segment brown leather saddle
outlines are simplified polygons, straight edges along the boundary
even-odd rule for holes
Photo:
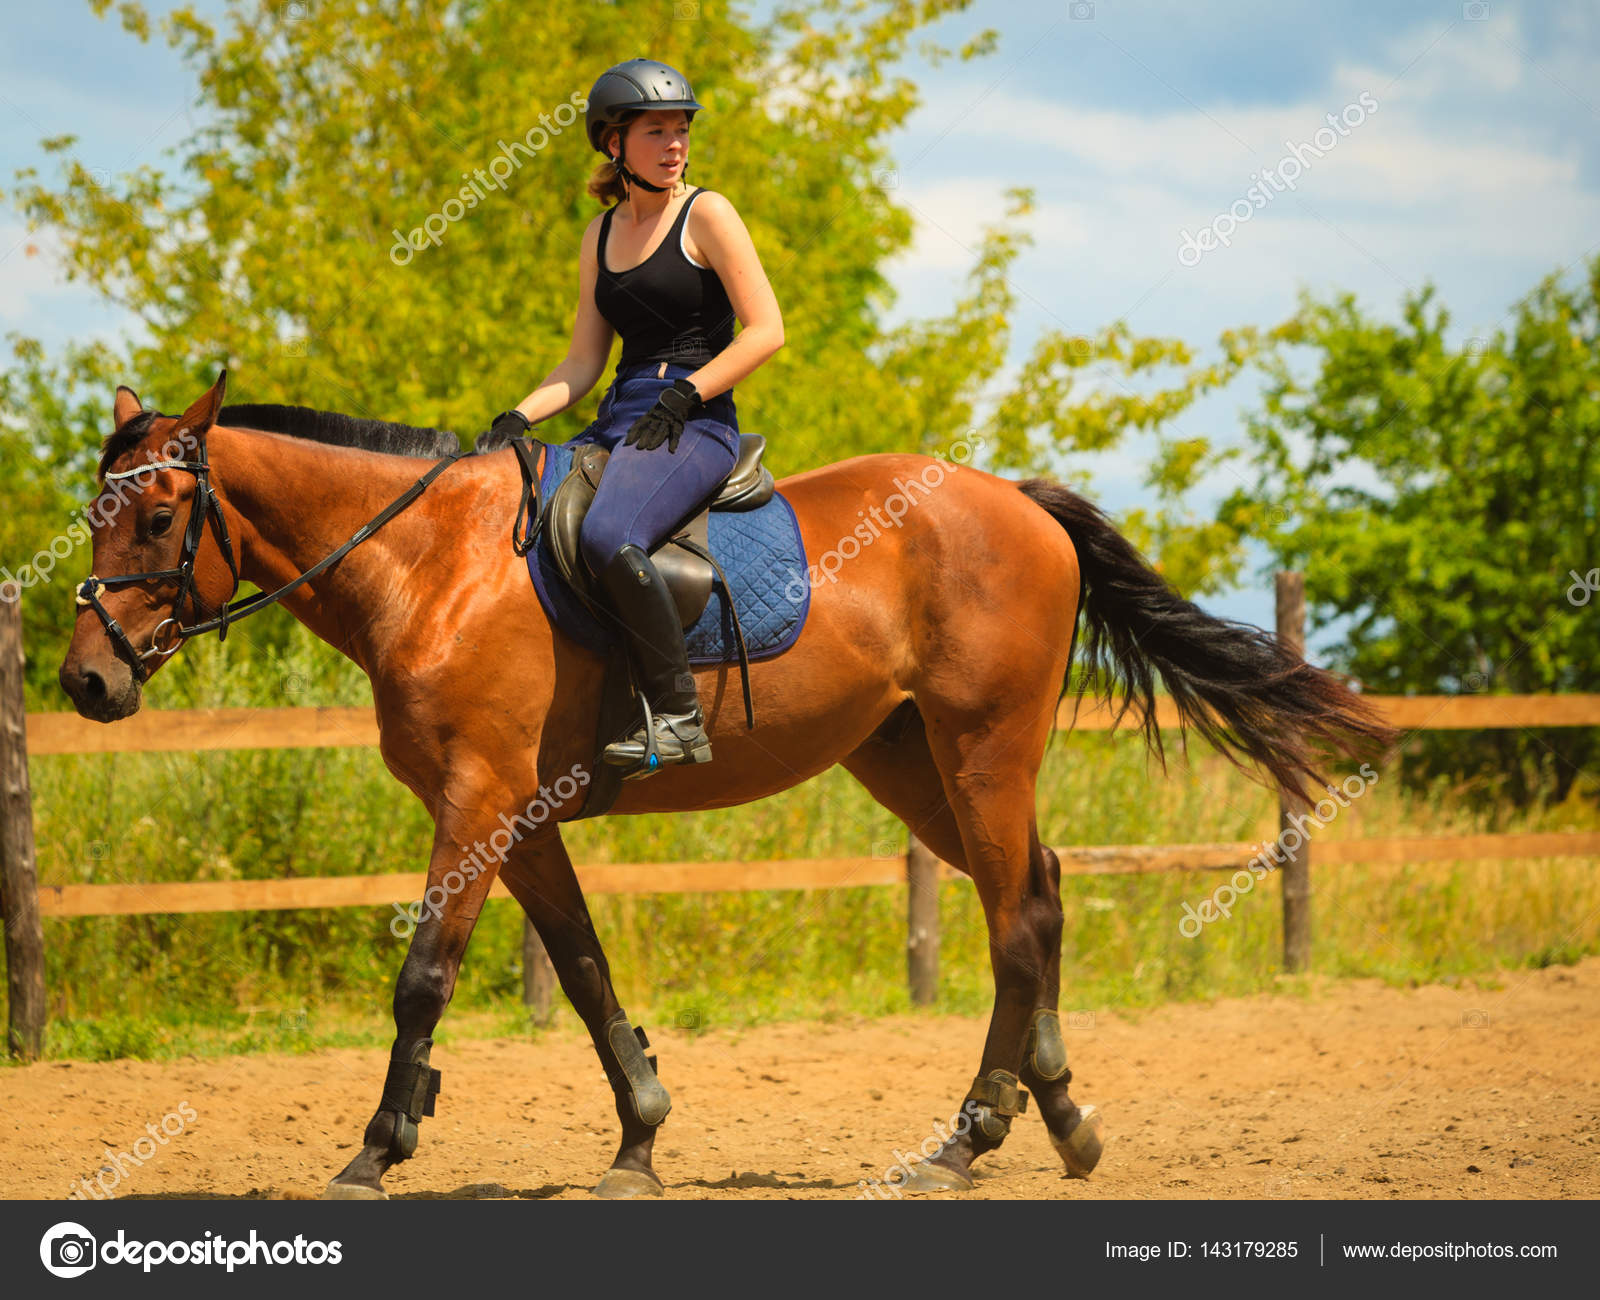
[[[709,514],[713,511],[751,511],[769,502],[775,494],[775,479],[762,463],[766,440],[761,435],[741,434],[735,467],[710,499],[684,519],[650,553],[676,603],[683,628],[690,628],[706,609],[714,581],[721,581],[737,644],[747,727],[754,727],[748,656],[739,619],[722,572],[709,551]],[[606,602],[583,557],[579,541],[584,516],[592,504],[610,453],[594,443],[576,449],[570,468],[542,505],[538,501],[532,443],[515,444],[522,465],[524,492],[514,532],[518,554],[524,554],[541,534],[557,572],[585,605],[600,614]],[[625,650],[619,639],[608,653],[597,722],[597,755],[608,739],[625,734],[639,712]],[[622,784],[618,769],[597,760],[583,806],[571,821],[605,814],[613,804]]]
[[[762,463],[766,440],[759,434],[741,434],[737,464],[710,500],[673,529],[671,533],[649,553],[677,603],[683,627],[692,627],[706,608],[716,572],[709,558],[708,521],[709,512],[753,510],[770,501],[775,491],[774,478]],[[591,505],[609,459],[609,451],[591,443],[576,451],[570,470],[549,497],[542,531],[552,560],[563,579],[587,602],[601,599],[595,580],[581,554],[579,538],[584,516]]]

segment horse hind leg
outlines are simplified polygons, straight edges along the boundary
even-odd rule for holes
[[[860,746],[840,763],[881,804],[900,819],[937,857],[965,872],[966,860],[959,827],[945,792],[941,775],[930,751],[923,721],[914,704],[908,699]]]
[[[964,868],[975,881],[988,923],[996,999],[978,1073],[962,1103],[950,1137],[934,1156],[914,1168],[907,1190],[963,1189],[972,1187],[971,1164],[979,1156],[999,1148],[1028,1099],[1022,1085],[1034,1091],[1051,1140],[1071,1176],[1085,1177],[1100,1159],[1100,1117],[1093,1107],[1078,1108],[1067,1093],[1070,1080],[1057,1014],[1062,917],[1058,859],[1038,840],[1032,796],[1048,721],[1013,714],[1017,722],[971,721],[956,715],[922,733],[922,745],[949,798],[947,809],[961,839]]]
[[[1039,843],[1035,834],[1030,849],[1036,849],[1034,892],[1048,903],[1039,913],[1042,946],[1046,956],[1045,974],[1024,1042],[1019,1078],[1032,1094],[1051,1141],[1070,1178],[1087,1178],[1098,1162],[1103,1150],[1102,1116],[1093,1105],[1078,1107],[1067,1093],[1072,1076],[1061,1032],[1058,1007],[1063,916],[1059,893],[1060,865],[1055,851]]]

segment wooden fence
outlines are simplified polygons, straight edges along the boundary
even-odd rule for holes
[[[268,748],[373,746],[379,737],[371,708],[304,708],[143,711],[110,727],[64,712],[24,715],[20,613],[16,603],[0,601],[0,905],[4,918],[10,1009],[9,1046],[13,1053],[34,1057],[41,1050],[45,1011],[42,918],[383,905],[412,902],[423,894],[426,873],[238,881],[168,882],[37,886],[27,756]],[[578,865],[577,874],[585,892],[622,894],[835,888],[908,882],[908,978],[914,1002],[932,1002],[937,982],[938,930],[937,882],[959,875],[912,838],[905,856]],[[1374,697],[1387,722],[1403,731],[1600,725],[1600,695],[1480,696]],[[1495,835],[1395,837],[1317,844],[1315,854],[1323,865],[1600,855],[1600,833],[1534,833]],[[1057,848],[1064,875],[1239,870],[1258,849],[1253,842]],[[1310,956],[1310,844],[1306,842],[1282,868],[1285,968],[1304,970]],[[1298,574],[1282,574],[1277,583],[1279,637],[1303,648],[1303,585]],[[554,982],[531,926],[525,937],[525,994],[538,1013],[547,1013]],[[1063,706],[1056,725],[1090,731],[1110,730],[1114,718],[1106,708],[1086,703],[1074,723],[1070,699]],[[1170,701],[1162,700],[1157,715],[1163,729],[1178,723]],[[1280,826],[1296,810],[1281,807]]]

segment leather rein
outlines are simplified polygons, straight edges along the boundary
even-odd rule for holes
[[[197,481],[177,567],[102,578],[92,574],[77,587],[76,603],[94,610],[115,648],[130,662],[136,679],[142,684],[151,674],[144,661],[159,655],[162,661],[178,651],[187,639],[217,630],[224,641],[230,624],[273,605],[332,566],[413,503],[443,471],[467,453],[455,452],[438,461],[417,481],[330,554],[273,592],[261,592],[234,602],[241,579],[223,512],[211,482],[206,443],[201,437],[194,459],[153,461],[130,470],[104,475],[106,482],[118,482],[166,468],[192,473]],[[148,649],[140,653],[100,600],[102,593],[142,583],[176,581],[179,589],[170,616],[157,623]],[[233,579],[233,590],[214,616],[185,626],[181,621],[182,603],[190,600],[196,620],[205,614],[194,581],[194,565],[208,516],[214,523],[219,546]],[[171,625],[174,643],[164,649],[160,643],[163,629]],[[149,411],[147,423],[160,416]]]

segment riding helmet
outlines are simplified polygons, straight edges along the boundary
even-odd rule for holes
[[[618,125],[627,114],[647,110],[684,110],[692,122],[695,112],[704,107],[695,100],[692,88],[682,73],[661,62],[636,57],[607,69],[597,80],[589,93],[585,119],[588,138],[594,150],[604,153],[603,136],[610,127]]]

